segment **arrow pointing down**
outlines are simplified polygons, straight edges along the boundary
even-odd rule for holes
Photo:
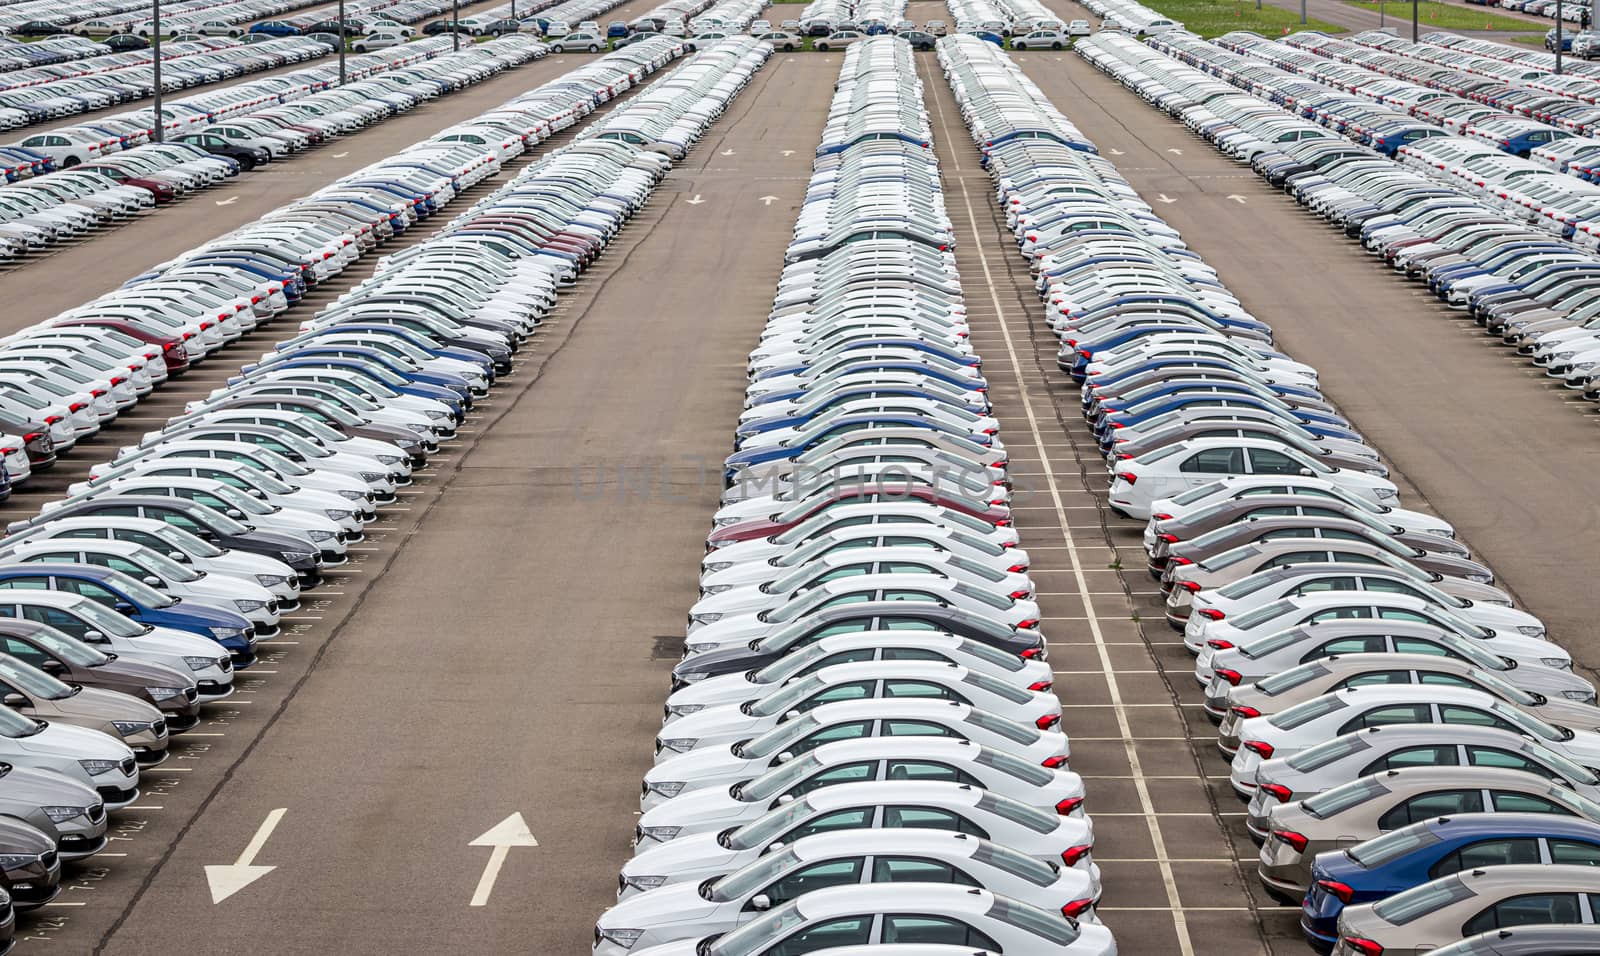
[[[731,156],[735,154],[735,150],[731,147],[720,152],[719,155],[726,156]]]
[[[779,197],[768,195],[766,196],[759,197],[759,201],[763,202],[764,206],[770,206],[772,202],[778,201]]]
[[[1169,148],[1165,151],[1178,155],[1182,156],[1182,150],[1178,148]]]
[[[214,205],[221,206],[225,206],[230,205],[238,201],[239,197],[237,195],[224,200],[216,201]]]
[[[286,808],[277,808],[270,812],[242,853],[233,865],[208,865],[204,867],[213,903],[218,904],[277,868],[273,866],[257,866],[252,864],[286,811]]]
[[[701,198],[701,194],[696,193],[694,197],[684,201],[687,203],[692,205],[704,203],[705,199]]]
[[[1160,202],[1169,204],[1176,202],[1176,199],[1170,197],[1163,193],[1159,193],[1157,198]]]
[[[1240,204],[1246,204],[1246,196],[1235,194],[1228,194],[1225,198],[1232,200]]]
[[[520,812],[513,813],[471,842],[469,846],[488,846],[493,848],[470,902],[470,906],[478,907],[486,905],[510,848],[514,846],[537,847],[538,843],[531,833]]]

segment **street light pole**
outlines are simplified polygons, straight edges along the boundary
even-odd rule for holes
[[[1418,42],[1419,28],[1419,18],[1420,4],[1421,0],[1413,0],[1412,33],[1412,42]]]
[[[460,47],[459,18],[459,0],[452,0],[452,26],[453,50],[459,51]]]
[[[1555,68],[1554,72],[1558,75],[1562,73],[1563,22],[1563,0],[1557,0],[1555,16]]]
[[[338,9],[338,17],[339,29],[338,33],[339,45],[338,51],[339,63],[339,85],[343,86],[346,82],[346,17],[344,0],[339,0]]]
[[[1385,15],[1385,0],[1379,0],[1380,16],[1380,30],[1385,29],[1386,20]]]
[[[152,0],[153,12],[152,37],[153,63],[153,84],[154,88],[152,141],[159,143],[164,141],[164,125],[162,111],[163,98],[162,79],[160,0]]]
[[[1301,0],[1300,7],[1300,18],[1299,22],[1302,24],[1307,24],[1307,4],[1306,0]]]

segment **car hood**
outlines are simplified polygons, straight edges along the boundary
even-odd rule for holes
[[[107,720],[153,721],[161,718],[160,711],[152,705],[123,693],[95,688],[84,687],[71,697],[56,701],[50,702],[63,713],[79,717],[92,717]]]
[[[715,787],[684,793],[644,812],[638,820],[638,826],[645,829],[672,826],[684,828],[688,833],[702,832],[709,829],[719,829],[752,819],[767,809],[769,801],[746,803],[732,796],[728,787]]]
[[[133,756],[132,750],[102,732],[56,722],[50,724],[40,732],[29,737],[0,739],[0,746],[9,751],[20,751],[35,755],[67,760],[98,759],[117,761]]]
[[[186,688],[196,683],[191,675],[166,665],[118,655],[116,659],[101,666],[78,671],[77,676],[108,685],[116,685],[113,689],[155,687],[175,687]],[[124,693],[132,693],[124,689]]]
[[[663,760],[646,772],[644,780],[648,783],[682,781],[695,790],[707,787],[715,787],[753,778],[773,766],[776,757],[744,758],[736,756],[727,744],[675,755]]]
[[[754,738],[777,724],[783,715],[779,714],[764,717],[743,713],[742,703],[750,698],[743,698],[739,701],[712,705],[697,713],[683,716],[672,722],[672,733],[662,732],[659,736],[663,738],[703,738],[710,735],[723,735],[748,731],[743,737]],[[749,697],[759,697],[762,690],[758,690]]]
[[[56,834],[43,832],[34,826],[11,817],[0,817],[0,853],[17,854],[40,854],[56,849]]]
[[[725,905],[711,902],[702,897],[699,891],[699,882],[686,882],[662,887],[623,900],[601,914],[597,920],[597,925],[605,929],[650,927],[668,924],[697,923],[707,920]]]
[[[53,771],[16,766],[0,776],[0,804],[10,801],[20,805],[89,807],[99,804],[100,798],[93,788]]]
[[[668,876],[688,871],[727,872],[760,855],[760,848],[742,851],[734,850],[722,846],[718,839],[720,831],[687,836],[662,844],[647,844],[621,867],[623,877],[656,876]]]

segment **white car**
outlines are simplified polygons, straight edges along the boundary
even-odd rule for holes
[[[1145,538],[1147,551],[1152,544],[1154,522],[1168,518],[1181,518],[1226,500],[1258,495],[1301,495],[1333,499],[1349,506],[1362,509],[1378,519],[1407,531],[1455,538],[1455,529],[1446,519],[1429,514],[1376,503],[1371,499],[1351,492],[1333,481],[1321,477],[1268,475],[1240,475],[1222,477],[1190,489],[1170,498],[1154,500]]]
[[[1091,36],[1092,29],[1089,21],[1082,19],[1074,19],[1069,22],[1067,26],[1067,34],[1072,38]]]
[[[1317,744],[1361,729],[1399,724],[1425,724],[1489,726],[1526,736],[1584,766],[1600,763],[1600,732],[1550,724],[1527,710],[1482,690],[1443,684],[1431,685],[1369,685],[1346,688],[1316,697],[1272,715],[1243,719],[1230,729],[1240,742],[1232,759],[1230,781],[1235,791],[1247,799],[1256,787],[1255,772],[1264,760],[1291,757]],[[1580,704],[1562,704],[1563,708],[1591,709]]]
[[[392,27],[378,29],[353,41],[351,48],[355,53],[365,53],[373,51],[402,45],[408,42],[409,36],[404,29]]]
[[[824,533],[799,545],[787,554],[763,560],[736,562],[715,571],[703,568],[700,585],[702,595],[719,593],[734,587],[765,584],[813,562],[844,553],[880,553],[885,550],[918,552],[925,559],[959,558],[964,561],[980,563],[994,572],[1024,574],[1029,568],[1029,556],[1025,550],[1003,547],[960,529],[917,524],[902,528],[882,529],[872,525],[855,525]]]
[[[1076,920],[1094,922],[1093,905],[1098,888],[1085,872],[1040,861],[1014,848],[964,834],[918,829],[874,829],[815,834],[801,839],[705,885],[678,883],[631,897],[602,913],[595,925],[596,955],[624,956],[636,945],[651,945],[730,931],[791,900],[826,887],[915,881],[920,877],[977,887],[1048,910],[1056,910]]]
[[[8,765],[55,772],[93,788],[100,794],[108,810],[119,810],[138,799],[139,770],[133,750],[118,740],[97,730],[26,717],[8,708],[0,708],[0,760]]]
[[[1016,50],[1041,49],[1060,50],[1071,44],[1071,38],[1068,34],[1054,30],[1038,30],[1013,38],[1011,42],[1012,48]]]
[[[1139,458],[1119,463],[1108,495],[1112,510],[1129,517],[1148,519],[1152,512],[1152,503],[1210,483],[1225,475],[1248,474],[1292,475],[1325,478],[1345,490],[1379,504],[1393,503],[1397,498],[1397,487],[1387,479],[1355,471],[1333,468],[1278,443],[1260,439],[1226,438],[1201,438],[1170,445]]]
[[[837,886],[810,892],[721,938],[698,936],[635,951],[636,956],[713,956],[765,952],[789,952],[783,943],[794,939],[797,953],[810,951],[803,940],[813,928],[823,924],[850,926],[852,931],[829,935],[829,941],[847,945],[838,952],[858,952],[871,956],[879,946],[909,938],[924,942],[946,942],[962,946],[962,952],[1026,954],[1030,956],[1116,956],[1117,948],[1109,930],[1095,922],[1065,920],[1057,909],[1048,911],[977,888],[948,884],[916,883],[887,883],[868,886]]]
[[[814,541],[825,535],[853,528],[869,528],[884,533],[905,527],[926,530],[959,530],[1004,548],[1015,548],[1020,540],[1014,527],[994,525],[963,512],[932,506],[924,502],[905,500],[838,504],[800,522],[776,535],[729,543],[706,554],[702,562],[702,576],[746,563],[767,561],[783,556],[802,544]]]
[[[964,740],[932,737],[868,738],[826,744],[734,788],[702,789],[670,799],[642,813],[637,825],[638,846],[668,842],[679,837],[743,824],[788,800],[828,785],[873,780],[921,779],[961,782],[995,791],[1040,809],[1053,809],[1064,815],[1082,815],[1085,794],[1082,779],[1075,773],[1047,768]]]

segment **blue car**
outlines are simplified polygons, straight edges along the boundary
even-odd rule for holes
[[[769,431],[800,426],[846,403],[860,399],[887,399],[900,398],[917,400],[926,399],[977,415],[985,414],[988,410],[987,401],[954,400],[956,396],[909,386],[876,386],[866,385],[842,390],[830,395],[827,401],[813,406],[803,407],[790,414],[765,416],[743,422],[736,428],[736,438],[740,439]]]
[[[1487,866],[1515,864],[1561,864],[1600,865],[1600,822],[1548,813],[1480,813],[1436,818],[1400,828],[1347,849],[1324,852],[1316,857],[1311,872],[1310,887],[1301,910],[1301,931],[1314,946],[1326,950],[1336,942],[1338,920],[1345,906],[1371,903],[1453,873]]]
[[[295,338],[279,344],[278,349],[285,350],[316,342],[319,337],[350,331],[373,332],[395,339],[397,343],[396,348],[403,352],[414,349],[430,357],[451,359],[476,364],[492,382],[496,374],[495,363],[484,353],[476,350],[447,346],[416,330],[394,326],[352,323],[327,326],[303,333]],[[388,351],[383,347],[374,345],[380,351]]]
[[[983,441],[961,429],[956,429],[932,419],[913,415],[866,414],[843,417],[816,435],[797,440],[794,444],[769,446],[736,451],[726,459],[726,476],[731,485],[744,468],[753,465],[802,457],[811,449],[832,439],[856,434],[867,435],[865,429],[875,426],[884,427],[922,429],[928,432],[930,437],[942,436],[955,441],[966,441],[978,445],[987,445],[992,439],[985,435]]]
[[[237,613],[218,608],[180,601],[122,573],[107,568],[89,565],[37,562],[0,567],[0,588],[36,587],[42,584],[46,589],[75,592],[103,604],[142,624],[188,632],[213,640],[227,650],[236,668],[246,668],[256,661],[254,628],[250,621]]]
[[[299,36],[302,30],[286,21],[273,21],[263,21],[252,26],[248,32],[252,34],[262,34],[277,37]]]

